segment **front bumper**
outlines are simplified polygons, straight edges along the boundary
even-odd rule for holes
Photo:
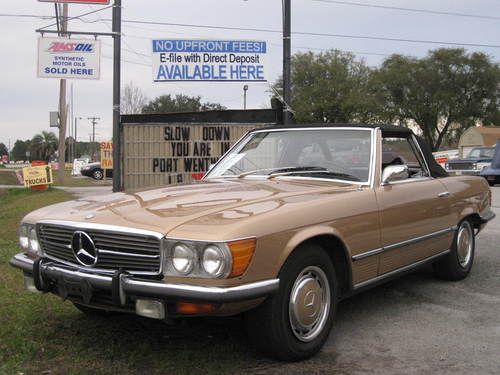
[[[144,297],[153,299],[168,300],[196,301],[214,303],[221,303],[245,301],[264,297],[276,291],[279,287],[279,279],[266,280],[232,287],[214,287],[167,283],[158,280],[139,278],[124,272],[117,271],[113,274],[97,274],[85,269],[69,267],[44,258],[35,261],[23,253],[19,253],[10,260],[11,265],[24,271],[28,275],[33,278],[37,290],[44,292],[54,292],[64,298],[70,298],[75,295],[82,300],[84,304],[92,305],[96,296],[100,294],[106,294],[110,302],[117,308],[124,307],[135,299]]]

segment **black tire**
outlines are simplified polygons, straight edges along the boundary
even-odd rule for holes
[[[113,312],[96,308],[94,308],[77,303],[73,302],[73,305],[79,310],[85,314],[89,316],[109,317],[110,316],[115,314],[117,313]]]
[[[490,187],[491,186],[495,186],[495,182],[497,182],[495,180],[491,181],[492,180],[487,180]]]
[[[102,170],[97,169],[92,172],[92,178],[94,178],[96,180],[102,180],[104,176]]]
[[[437,277],[444,280],[455,281],[461,280],[467,277],[471,270],[473,264],[475,249],[475,238],[473,225],[467,218],[460,223],[456,232],[455,233],[450,253],[433,264],[434,271]],[[464,256],[464,251],[459,249],[464,249],[463,244],[463,237],[462,231],[467,231],[470,238],[470,251],[465,252],[470,255]],[[462,244],[458,243],[462,240]]]
[[[320,247],[314,244],[307,244],[296,249],[284,264],[279,274],[280,284],[279,290],[274,294],[270,296],[258,307],[245,315],[245,320],[248,336],[257,349],[265,355],[284,361],[298,361],[312,356],[320,350],[328,337],[333,321],[338,299],[338,285],[334,267],[327,253]],[[304,303],[296,305],[298,309],[304,310],[310,308],[317,312],[318,321],[316,334],[308,341],[300,340],[292,327],[293,311],[289,306],[292,290],[296,291],[295,298]],[[307,279],[308,275],[314,275],[314,271],[322,279],[326,277],[328,284],[311,292],[313,288],[304,286],[300,289],[299,285],[305,285],[309,282],[313,285],[323,285],[320,283],[314,284],[313,279]],[[325,301],[328,294],[330,303],[328,309],[322,310],[314,301]],[[309,295],[311,298],[309,308],[307,301]],[[306,319],[314,316],[310,314]],[[302,279],[302,283],[296,284]],[[321,293],[321,297],[315,298]],[[303,294],[296,290],[301,290]],[[303,295],[303,299],[299,298]]]

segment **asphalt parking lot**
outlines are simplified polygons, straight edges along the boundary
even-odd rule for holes
[[[493,209],[497,216],[477,238],[475,259],[472,272],[467,279],[459,282],[444,282],[434,278],[430,267],[373,289],[343,302],[339,306],[334,328],[323,351],[311,360],[302,363],[266,365],[255,373],[291,374],[322,374],[326,373],[345,374],[490,374],[500,374],[500,186],[493,188]]]

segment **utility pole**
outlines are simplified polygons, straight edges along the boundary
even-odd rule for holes
[[[79,157],[78,156],[78,139],[77,141],[78,120],[82,120],[82,118],[80,117],[75,117],[74,122],[74,128],[75,146],[75,158]]]
[[[61,78],[60,82],[59,105],[59,114],[60,118],[59,127],[59,139],[58,152],[59,156],[58,167],[58,183],[63,185],[65,174],[65,162],[66,160],[65,156],[66,146],[65,142],[66,136],[67,111],[66,96],[66,80]],[[61,26],[61,36],[65,36],[65,32],[67,31],[68,9],[68,4],[64,3],[63,6],[63,12]]]
[[[113,191],[117,192],[122,190],[122,168],[120,126],[120,102],[121,96],[120,92],[121,74],[121,10],[122,0],[115,0],[113,10],[112,25],[114,54],[113,55]]]
[[[285,125],[289,124],[291,121],[291,115],[289,106],[291,101],[291,0],[283,0],[283,102],[283,121]]]
[[[88,117],[88,120],[90,120],[92,124],[92,142],[91,146],[92,150],[92,159],[94,159],[96,151],[95,148],[95,127],[97,123],[98,119],[99,120],[101,119],[98,117]]]

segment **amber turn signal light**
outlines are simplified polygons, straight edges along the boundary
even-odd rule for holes
[[[176,313],[187,315],[192,315],[210,313],[214,312],[219,306],[218,304],[206,303],[198,303],[180,302],[176,302],[175,309]]]
[[[252,239],[248,239],[231,242],[227,244],[232,254],[233,263],[231,272],[229,277],[234,277],[241,276],[245,272],[248,267],[253,256],[256,245],[256,239],[254,238]]]

